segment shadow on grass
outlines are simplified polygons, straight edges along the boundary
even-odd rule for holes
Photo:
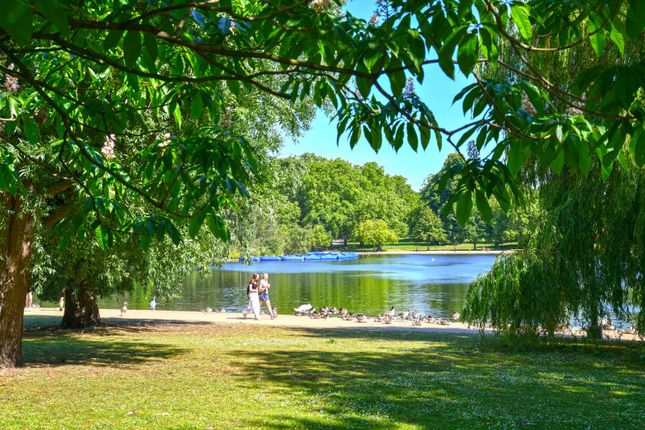
[[[26,366],[41,366],[78,365],[89,364],[99,366],[124,366],[164,360],[185,353],[185,349],[139,340],[117,340],[118,336],[143,335],[149,332],[203,325],[202,323],[166,322],[139,320],[120,321],[116,324],[104,324],[84,329],[60,329],[60,318],[45,316],[30,316],[26,321],[23,339],[23,355]]]
[[[430,428],[639,428],[645,409],[645,374],[643,345],[611,342],[597,343],[563,340],[526,350],[515,350],[501,344],[498,338],[448,334],[334,329],[293,329],[293,336],[306,336],[312,339],[307,348],[288,350],[263,350],[254,355],[253,363],[238,363],[245,368],[246,385],[264,385],[290,393],[300,393],[310,413],[299,416],[276,410],[272,420],[251,421],[252,425],[275,429],[298,428],[390,428],[404,424]],[[249,351],[229,351],[233,360]]]

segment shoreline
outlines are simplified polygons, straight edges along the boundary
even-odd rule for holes
[[[362,255],[498,255],[512,253],[514,250],[458,250],[453,251],[447,250],[427,250],[423,251],[421,250],[417,251],[409,250],[392,250],[390,251],[386,250],[384,251],[358,251],[357,254]]]
[[[507,250],[441,250],[395,250],[373,251],[347,251],[331,250],[327,252],[354,252],[360,256],[385,255],[444,255],[448,256],[461,255],[496,255],[509,254],[513,253],[516,249],[509,249]],[[239,263],[239,257],[237,258],[230,258],[225,262],[230,263]],[[313,260],[311,261],[315,262],[318,260]]]
[[[102,323],[119,324],[126,323],[161,323],[165,322],[227,324],[248,324],[269,327],[282,328],[368,330],[403,331],[455,334],[479,335],[483,332],[460,322],[451,322],[447,325],[424,323],[420,326],[413,326],[410,321],[395,321],[388,325],[373,321],[374,317],[369,317],[369,321],[363,323],[342,320],[338,317],[331,317],[327,319],[312,319],[307,316],[297,316],[289,314],[282,314],[272,321],[268,315],[262,315],[261,320],[256,320],[250,315],[246,318],[239,312],[220,312],[205,313],[197,311],[141,310],[129,309],[123,318],[120,314],[120,309],[113,309],[103,308],[99,310]],[[38,308],[24,313],[25,317],[34,316],[57,317],[62,318],[63,313],[56,308]],[[616,330],[605,330],[604,340],[612,340],[639,341],[639,337],[635,335],[626,335],[619,336]],[[578,329],[576,333],[568,334],[558,334],[557,337],[578,338],[585,338],[582,332]],[[484,329],[483,334],[491,335],[497,332],[491,329]]]

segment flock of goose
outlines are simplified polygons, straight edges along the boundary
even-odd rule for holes
[[[347,308],[341,307],[341,308],[322,306],[319,310],[310,304],[304,304],[294,309],[295,316],[302,316],[306,315],[313,319],[326,319],[332,317],[339,317],[343,320],[364,323],[371,321],[386,324],[391,324],[396,321],[407,322],[411,322],[413,326],[420,326],[424,323],[443,325],[450,325],[451,321],[459,321],[461,315],[457,312],[454,312],[450,319],[440,318],[435,318],[430,315],[425,315],[415,310],[411,311],[405,310],[401,312],[395,312],[394,306],[375,317],[370,317],[363,313],[350,313]]]

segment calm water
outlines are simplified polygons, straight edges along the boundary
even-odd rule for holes
[[[447,316],[463,307],[469,282],[490,269],[496,256],[491,255],[383,255],[379,256],[365,256],[356,260],[334,261],[275,262],[261,262],[250,265],[230,263],[214,270],[210,276],[204,276],[196,273],[185,283],[180,299],[162,303],[156,308],[175,310],[197,310],[207,307],[216,308],[223,307],[230,311],[239,312],[247,303],[246,286],[253,272],[269,272],[272,304],[276,305],[279,313],[293,313],[293,308],[305,303],[310,303],[317,307],[324,305],[348,308],[352,312],[362,312],[376,314],[392,306],[399,310],[414,309],[437,316]],[[150,298],[141,290],[133,292],[128,299],[130,309],[145,309]],[[101,300],[101,307],[120,307],[123,297],[116,297],[110,300]]]

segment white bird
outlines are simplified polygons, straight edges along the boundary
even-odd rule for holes
[[[123,305],[120,311],[121,315],[121,317],[123,317],[125,316],[128,309],[127,306],[127,301],[124,301]]]
[[[299,306],[300,307],[294,308],[295,313],[298,314],[302,314],[310,312],[313,310],[313,306],[311,304],[307,303]]]
[[[202,308],[202,313],[211,313],[213,312],[212,308],[208,307],[207,307],[203,309]]]
[[[157,305],[156,299],[156,295],[155,297],[154,295],[152,301],[150,301],[149,306],[150,309],[155,310]]]

